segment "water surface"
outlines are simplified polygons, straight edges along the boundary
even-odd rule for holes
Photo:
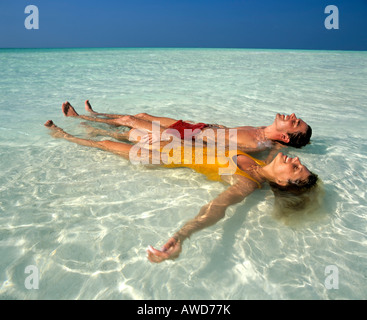
[[[0,299],[365,299],[367,291],[366,252],[367,247],[366,188],[367,129],[365,124],[367,113],[367,52],[204,49],[62,49],[56,50],[0,50],[0,167]],[[145,251],[148,245],[160,246],[204,205],[226,188],[223,184],[208,181],[202,176],[187,169],[153,169],[136,166],[114,155],[51,138],[43,124],[48,118],[75,136],[86,137],[85,130],[77,119],[65,118],[61,112],[61,102],[68,100],[83,114],[84,99],[89,99],[96,110],[103,112],[134,114],[142,112],[230,126],[249,125],[257,126],[271,124],[277,112],[294,113],[309,123],[313,129],[312,144],[300,150],[287,149],[288,155],[298,155],[309,168],[318,174],[324,183],[325,197],[321,214],[294,225],[287,225],[272,216],[273,196],[268,187],[258,191],[240,204],[228,209],[226,218],[215,225],[194,235],[184,243],[179,260],[153,265],[147,260]],[[25,267],[35,265],[39,271],[39,289],[29,291],[25,286]],[[338,289],[326,289],[325,284],[325,267],[335,265],[339,272]]]

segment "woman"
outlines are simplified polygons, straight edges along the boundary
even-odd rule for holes
[[[211,180],[220,180],[229,184],[228,188],[212,201],[202,207],[198,215],[187,223],[167,241],[160,251],[150,246],[147,251],[149,261],[157,263],[170,259],[174,259],[178,257],[182,249],[182,242],[196,232],[214,224],[224,217],[227,207],[240,202],[267,181],[273,189],[278,190],[274,193],[284,192],[299,194],[312,188],[317,183],[317,176],[308,170],[297,157],[291,158],[279,152],[272,161],[265,162],[256,159],[240,151],[230,150],[221,156],[204,148],[199,162],[194,156],[195,152],[189,153],[190,159],[185,158],[186,153],[182,151],[187,149],[181,148],[181,161],[168,163],[161,161],[160,165],[167,167],[188,167],[206,175]],[[52,135],[57,138],[63,138],[71,142],[112,152],[132,161],[131,152],[136,145],[107,140],[97,141],[79,138],[68,134],[49,120],[44,125],[52,130]],[[222,176],[220,169],[229,168],[231,164],[233,169],[230,175],[225,169]],[[147,150],[147,154],[152,157],[154,150]],[[226,165],[220,158],[230,159]],[[164,149],[160,149],[160,153],[164,155]]]

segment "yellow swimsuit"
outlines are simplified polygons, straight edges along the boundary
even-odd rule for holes
[[[198,148],[196,155],[195,152],[195,148],[186,147],[184,148],[171,149],[169,153],[161,150],[162,154],[166,154],[172,162],[164,165],[164,167],[171,168],[187,167],[205,175],[209,180],[222,181],[221,175],[235,174],[243,176],[257,183],[258,187],[261,188],[261,184],[247,173],[240,169],[233,158],[239,155],[243,155],[248,157],[255,161],[259,166],[265,166],[264,162],[255,158],[254,158],[247,154],[238,150],[234,150],[226,151],[224,155],[223,153],[218,154],[216,148],[210,149],[204,146],[203,148]]]

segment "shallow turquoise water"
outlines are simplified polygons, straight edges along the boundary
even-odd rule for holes
[[[367,52],[203,49],[67,49],[61,50],[0,50],[0,166],[0,299],[365,299],[367,295],[366,185],[367,131],[365,123],[367,114]],[[187,220],[195,216],[201,207],[226,188],[222,184],[208,181],[202,176],[186,169],[152,169],[136,166],[114,155],[51,138],[43,124],[48,118],[71,133],[85,138],[85,131],[78,120],[63,117],[60,104],[67,99],[83,114],[84,99],[89,99],[96,110],[103,112],[134,114],[141,112],[232,126],[245,125],[269,125],[277,113],[294,113],[309,123],[313,129],[312,144],[300,150],[288,149],[288,155],[299,155],[303,162],[320,176],[324,183],[325,197],[322,210],[313,217],[288,226],[272,216],[273,196],[267,187],[227,211],[227,217],[216,225],[196,234],[184,243],[182,254],[178,260],[157,265],[148,262],[145,251],[148,245],[160,246]],[[25,268],[31,264],[39,269],[39,289],[27,289]],[[325,268],[331,265],[338,267],[338,290],[325,287]]]

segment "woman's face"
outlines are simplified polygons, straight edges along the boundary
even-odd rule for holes
[[[270,164],[272,173],[275,178],[275,182],[280,185],[285,186],[288,184],[288,180],[294,181],[298,180],[303,181],[307,179],[310,173],[306,166],[302,165],[298,157],[291,158],[284,154],[280,152],[274,159]]]

